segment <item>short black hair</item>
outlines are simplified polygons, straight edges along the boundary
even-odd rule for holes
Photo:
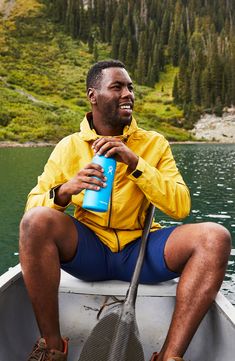
[[[126,69],[124,64],[121,61],[117,60],[110,60],[106,61],[100,61],[96,63],[92,66],[88,72],[86,80],[86,84],[87,90],[90,88],[95,88],[99,87],[99,83],[101,79],[103,69],[111,68],[114,67],[118,68],[122,68]]]

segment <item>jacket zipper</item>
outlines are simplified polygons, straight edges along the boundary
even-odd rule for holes
[[[114,228],[113,230],[114,232],[117,240],[118,252],[120,251],[120,243],[117,232]]]
[[[112,206],[112,197],[113,193],[111,190],[110,204],[109,210],[108,223],[108,229],[110,226],[111,220]]]
[[[112,197],[113,193],[111,190],[110,205],[109,211],[108,224],[108,228],[112,228],[110,226],[111,222],[112,208]],[[117,247],[119,253],[120,250],[120,242],[118,236],[118,235],[115,229],[113,229],[114,233],[116,237],[117,243]]]

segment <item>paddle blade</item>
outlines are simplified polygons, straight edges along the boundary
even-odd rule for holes
[[[124,317],[121,308],[118,311],[110,313],[102,318],[95,327],[88,338],[82,350],[79,361],[130,361],[144,361],[144,355],[141,343],[139,339],[139,335],[136,323],[134,317]]]

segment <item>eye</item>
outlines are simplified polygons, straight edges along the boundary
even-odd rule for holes
[[[118,89],[118,90],[122,87],[118,84],[116,84],[112,86],[112,89]]]

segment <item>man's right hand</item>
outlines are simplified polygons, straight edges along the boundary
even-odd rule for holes
[[[84,189],[89,189],[97,191],[102,187],[102,188],[106,186],[106,177],[104,176],[104,172],[103,168],[99,165],[94,163],[90,163],[81,170],[72,178],[67,182],[63,184],[55,190],[55,203],[63,207],[69,204],[71,200],[72,195],[78,194]]]

